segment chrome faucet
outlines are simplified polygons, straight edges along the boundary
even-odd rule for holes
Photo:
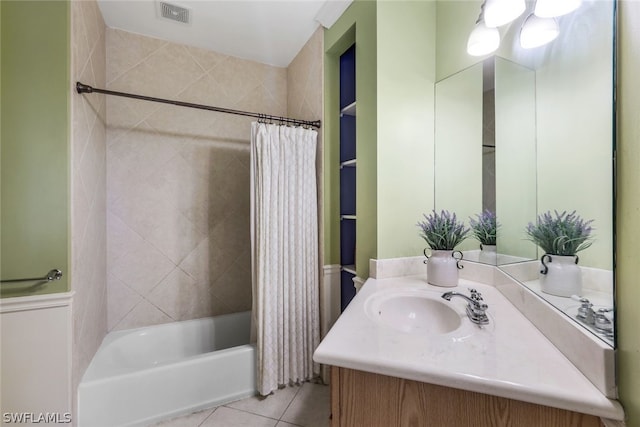
[[[613,308],[601,308],[596,311],[593,308],[593,304],[586,298],[576,295],[572,295],[572,299],[580,302],[581,306],[578,308],[576,318],[582,322],[594,328],[598,332],[609,338],[613,338],[613,323],[605,313],[613,312]]]
[[[595,313],[595,317],[594,328],[598,331],[608,336],[613,334],[613,324],[611,320],[604,314],[613,311],[612,307],[607,309],[602,308]]]
[[[581,305],[578,309],[577,313],[576,318],[586,324],[593,326],[595,323],[595,313],[593,309],[593,304],[587,299],[573,294],[571,298],[581,303]]]
[[[483,299],[480,293],[474,289],[470,289],[471,297],[467,297],[466,295],[456,292],[447,292],[442,295],[442,298],[449,301],[454,297],[460,297],[468,301],[466,308],[466,311],[468,316],[473,323],[480,325],[485,325],[489,323],[489,319],[486,312],[488,305],[481,302]]]

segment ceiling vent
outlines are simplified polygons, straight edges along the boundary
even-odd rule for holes
[[[169,19],[175,21],[186,24],[190,24],[190,11],[189,9],[165,2],[159,2],[160,14],[163,18]]]

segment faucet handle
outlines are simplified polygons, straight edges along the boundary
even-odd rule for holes
[[[612,308],[600,308],[599,310],[598,308],[596,315],[599,316],[603,316],[609,320],[610,321],[614,320],[613,319],[613,314],[611,313],[615,310]]]
[[[612,332],[613,328],[613,324],[609,317],[606,313],[613,311],[613,309],[611,308],[606,309],[602,308],[595,313],[595,320],[594,325],[595,329],[601,332],[608,333]]]
[[[472,299],[475,301],[482,301],[483,299],[481,293],[479,292],[475,289],[469,289],[471,298]]]
[[[577,295],[572,295],[571,298],[581,303],[582,304],[582,308],[589,308],[593,306],[588,299]]]

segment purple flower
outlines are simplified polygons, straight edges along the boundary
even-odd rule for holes
[[[496,245],[497,230],[499,226],[495,213],[487,209],[480,214],[476,214],[477,221],[469,217],[471,229],[474,236],[484,245]]]
[[[423,214],[425,221],[421,221],[416,224],[421,230],[420,236],[424,239],[432,250],[452,250],[467,237],[470,229],[465,227],[463,223],[457,220],[455,213],[451,213],[443,209],[439,215],[434,209],[430,215]]]
[[[525,230],[530,240],[543,249],[548,254],[566,256],[573,256],[578,252],[588,248],[593,243],[591,222],[592,224],[593,220],[585,221],[574,211],[568,214],[564,210],[560,215],[556,210],[553,216],[550,211],[542,214],[537,217],[537,224],[529,223]]]

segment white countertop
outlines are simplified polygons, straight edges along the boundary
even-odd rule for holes
[[[617,401],[608,399],[494,287],[461,279],[457,288],[437,287],[427,284],[425,277],[402,277],[386,279],[369,279],[339,318],[317,349],[314,355],[315,362],[488,394],[619,420],[624,418],[623,409]],[[445,335],[423,335],[400,331],[374,321],[365,312],[365,303],[372,294],[380,292],[391,292],[395,289],[415,289],[429,293],[455,291],[469,295],[468,288],[474,288],[481,292],[489,308],[487,312],[491,322],[487,327],[481,328],[471,323],[465,313],[466,301],[455,297],[448,304],[457,311],[463,321],[461,327]]]
[[[543,293],[540,281],[538,279],[522,282],[525,286],[537,294],[543,296],[545,300],[564,313],[573,321],[582,327],[586,329],[611,346],[614,346],[613,338],[613,334],[608,335],[596,330],[594,326],[586,324],[576,318],[581,303],[571,298],[557,296],[545,293]],[[602,292],[590,289],[584,288],[580,296],[588,299],[593,305],[593,310],[598,312],[598,309],[612,309],[614,305],[611,292]],[[611,314],[610,321],[613,315]]]

